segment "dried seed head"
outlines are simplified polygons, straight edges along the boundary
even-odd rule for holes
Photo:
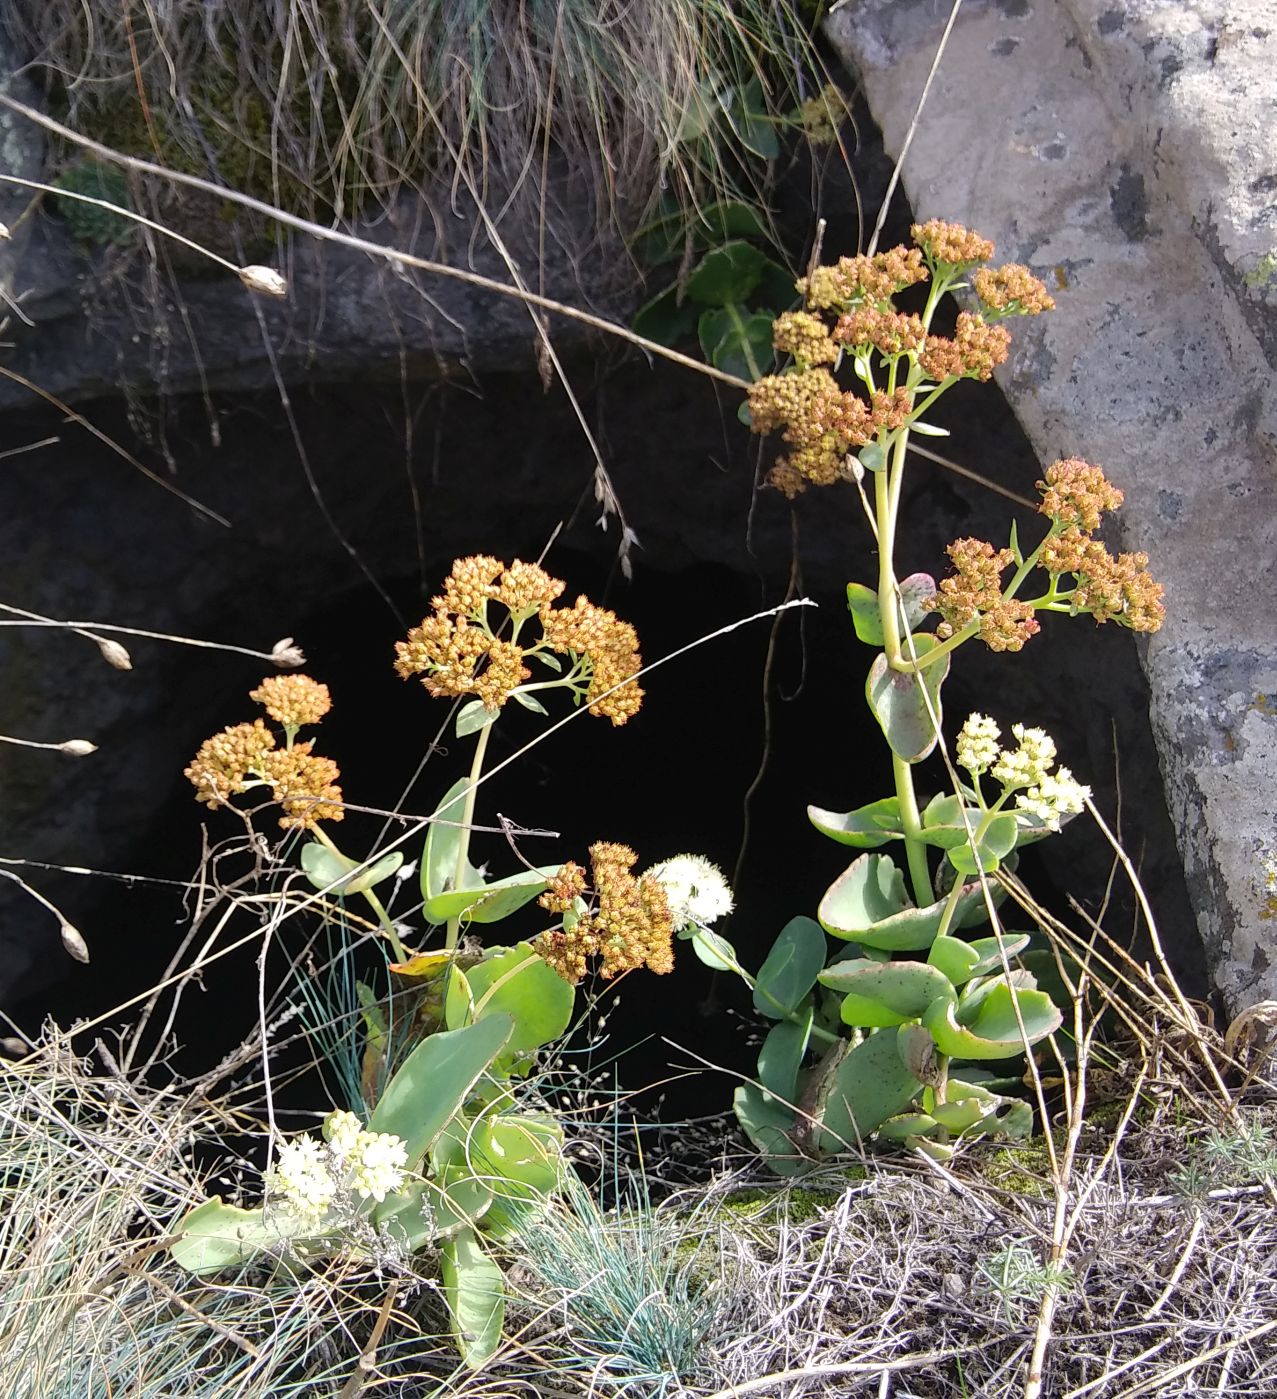
[[[271,660],[278,667],[282,669],[291,669],[299,667],[303,664],[305,659],[301,648],[295,645],[293,637],[285,637],[274,644],[271,653]]]
[[[63,945],[68,954],[78,961],[85,964],[90,963],[90,954],[84,938],[74,926],[64,921],[61,925],[60,932]]]
[[[132,669],[132,663],[130,654],[124,646],[113,639],[102,637],[95,637],[103,658],[113,667],[120,670],[127,671]]]
[[[281,299],[287,295],[288,287],[286,279],[274,269],[259,265],[249,265],[239,269],[239,275],[242,282],[250,291]]]

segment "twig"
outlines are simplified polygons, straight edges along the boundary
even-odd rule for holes
[[[227,528],[232,527],[228,519],[197,501],[172,483],[148,468],[133,455],[60,399],[16,371],[0,364],[0,373],[43,399],[67,415],[69,419],[85,429],[140,472],[149,480],[175,496],[206,517]],[[0,104],[9,100],[0,93]]]
[[[1164,1290],[1144,1314],[1144,1321],[1152,1320],[1165,1305],[1175,1290],[1187,1267],[1205,1224],[1204,1214],[1197,1213],[1188,1240]]]
[[[188,1302],[181,1294],[153,1273],[144,1270],[140,1274],[147,1284],[161,1293],[174,1305],[235,1345],[255,1360],[260,1358],[260,1351],[253,1343]]]
[[[1112,1399],[1134,1399],[1138,1396],[1155,1392],[1165,1392],[1172,1382],[1190,1373],[1205,1363],[1277,1329],[1277,1318],[1266,1322],[1243,1334],[1202,1352],[1190,1359],[1120,1392]]]
[[[962,0],[954,0],[947,23],[943,32],[902,146],[886,189],[867,252],[871,255],[875,252],[878,240],[885,222],[890,202],[899,181],[901,170],[915,134],[933,81],[938,69],[961,5]]]
[[[355,1369],[340,1392],[338,1399],[354,1399],[363,1389],[376,1365],[376,1353],[389,1321],[399,1285],[393,1280],[389,1286],[368,1341],[360,1355]]]
[[[748,389],[748,382],[641,336],[605,318],[473,272],[386,247],[336,229],[324,227],[251,196],[201,178],[120,153],[77,132],[5,94],[0,94],[0,104],[64,139],[126,169],[182,184],[238,205],[317,238],[354,249],[394,265],[408,266],[450,279],[461,281],[569,318],[625,340],[653,354],[740,389]],[[129,210],[117,210],[128,217]]]

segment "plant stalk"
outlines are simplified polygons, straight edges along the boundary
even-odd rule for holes
[[[460,836],[453,879],[453,889],[462,888],[467,864],[476,798],[488,742],[493,726],[490,722],[479,731],[469,776],[469,786],[466,793],[460,824]],[[445,950],[451,951],[456,947],[459,937],[461,914],[448,919],[446,933]]]

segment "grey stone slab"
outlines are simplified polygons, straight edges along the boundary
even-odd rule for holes
[[[1201,934],[1228,1009],[1277,996],[1277,933],[1271,877],[1277,833],[1277,629],[1270,606],[1277,555],[1277,426],[1272,385],[1277,329],[1277,273],[1269,259],[1277,243],[1277,3],[1096,3],[1092,0],[976,2],[962,6],[904,164],[903,184],[916,215],[964,222],[997,241],[998,259],[1026,262],[1056,293],[1056,313],[1017,325],[1012,357],[998,379],[1042,460],[1078,455],[1101,464],[1128,495],[1120,520],[1126,548],[1147,550],[1167,591],[1167,622],[1143,651],[1163,774]],[[828,35],[860,78],[890,155],[900,152],[951,7],[907,0],[856,0],[829,16]]]

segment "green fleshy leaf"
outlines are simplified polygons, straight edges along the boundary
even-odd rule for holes
[[[775,356],[772,341],[772,315],[768,312],[750,312],[733,302],[725,307],[704,311],[698,323],[698,335],[705,358],[717,368],[750,381],[758,380],[772,365]]]
[[[945,915],[947,898],[921,909],[909,905],[905,896],[903,876],[888,857],[880,855],[861,855],[828,889],[818,909],[818,918],[825,931],[836,937],[883,951],[919,951],[931,948]],[[962,922],[983,899],[979,883],[964,886],[951,920],[953,926],[963,927]],[[871,865],[874,860],[885,864]]]
[[[734,1110],[742,1128],[750,1140],[765,1158],[770,1169],[780,1176],[796,1176],[810,1172],[813,1163],[802,1156],[788,1134],[794,1130],[796,1123],[795,1113],[769,1096],[757,1084],[747,1083],[737,1087],[734,1094]]]
[[[938,936],[932,945],[928,958],[929,964],[939,969],[956,988],[978,974],[981,956],[973,944],[947,936]]]
[[[695,954],[703,964],[717,971],[737,971],[740,965],[733,945],[721,935],[699,925],[693,924],[679,932],[680,939],[690,941]]]
[[[858,452],[857,459],[861,466],[868,472],[877,473],[885,470],[887,463],[887,451],[883,444],[876,442],[869,442]]]
[[[454,917],[462,917],[471,923],[490,924],[504,919],[537,897],[560,867],[556,865],[532,870],[525,870],[485,885],[448,891],[427,900],[423,906],[423,916],[433,924],[444,924]]]
[[[881,921],[899,913],[908,907],[903,874],[890,857],[875,854],[859,856],[829,888],[821,901],[817,917],[825,930],[844,938],[869,930]]]
[[[705,255],[688,276],[684,290],[686,297],[703,305],[724,307],[732,303],[745,303],[758,284],[763,265],[768,261],[764,254],[752,245],[742,240],[732,240],[713,249]]]
[[[878,1129],[879,1138],[894,1141],[905,1141],[911,1137],[932,1137],[939,1129],[940,1123],[929,1114],[920,1112],[902,1113],[886,1120]]]
[[[843,996],[840,1007],[840,1017],[845,1024],[855,1027],[875,1029],[903,1026],[910,1018],[894,1010],[883,1002],[850,992]]]
[[[480,1367],[494,1355],[500,1346],[505,1304],[504,1277],[498,1265],[484,1253],[472,1229],[464,1228],[445,1242],[441,1251],[441,1269],[443,1289],[459,1351],[466,1366],[473,1369]]]
[[[492,724],[499,716],[499,710],[490,709],[480,700],[474,700],[462,706],[457,716],[455,730],[456,738],[464,738]]]
[[[1018,831],[1015,815],[1009,813],[1002,813],[991,820],[979,841],[978,851],[973,851],[969,845],[960,845],[947,850],[946,857],[960,875],[969,876],[976,874],[978,869],[987,874],[997,869],[1001,862],[1016,847]]]
[[[842,1013],[843,1022],[850,1024],[896,1024],[919,1019],[936,998],[952,992],[952,983],[940,969],[927,963],[908,961],[881,963],[863,959],[838,962],[821,973],[818,979],[821,984],[842,993],[854,1001],[865,1000],[888,1009],[897,1019],[882,1021],[858,1021],[851,1018],[845,1004]]]
[[[780,1021],[773,1025],[762,1044],[758,1059],[759,1080],[768,1093],[788,1107],[796,1104],[798,1096],[798,1074],[809,1043],[814,1011],[809,1004],[800,1024],[789,1020]]]
[[[827,945],[820,927],[809,918],[795,917],[783,928],[757,975],[753,995],[754,1008],[771,1019],[783,1019],[798,1008],[809,994],[825,964]]]
[[[991,972],[1002,970],[1002,956],[999,949],[999,942],[996,936],[974,940],[968,945],[977,953],[978,961],[971,974],[973,976],[983,976]],[[1003,935],[1002,941],[1008,961],[1019,954],[1030,944],[1032,934],[1009,932]]]
[[[808,818],[819,831],[842,844],[864,849],[871,849],[903,837],[897,797],[889,797],[847,813],[835,813],[813,806],[807,808]]]
[[[266,1253],[278,1254],[284,1245],[297,1243],[306,1238],[317,1239],[322,1233],[316,1226],[285,1210],[272,1210],[269,1217],[262,1208],[247,1210],[225,1203],[216,1195],[188,1212],[178,1225],[179,1236],[168,1248],[177,1263],[196,1275],[208,1275],[232,1266],[241,1266]]]
[[[881,647],[884,642],[877,591],[862,584],[848,583],[847,588],[848,605],[858,639],[871,646]],[[904,630],[912,632],[928,613],[923,604],[936,593],[935,580],[927,573],[914,573],[899,583],[898,613]]]
[[[914,419],[910,426],[911,431],[920,435],[942,438],[952,435],[948,429],[927,422],[921,419]]]
[[[1014,990],[1001,980],[982,998],[977,1014],[963,1027],[955,1017],[956,1003],[952,997],[939,998],[925,1014],[924,1021],[942,1052],[952,1057],[979,1060],[1007,1058],[1023,1052],[1024,1045],[1016,1019],[1014,1006],[1018,1003],[1030,1045],[1036,1043],[1058,1029],[1062,1022],[1061,1012],[1044,992],[1033,990]]]
[[[966,824],[963,819],[964,805],[956,793],[939,794],[928,802],[922,813],[922,839],[928,844],[944,849],[966,844],[978,829],[985,814],[979,807],[965,805]]]
[[[548,711],[537,697],[522,690],[517,689],[512,692],[511,697],[524,708],[539,715],[547,715]]]
[[[884,640],[877,591],[865,585],[852,582],[847,585],[848,606],[852,616],[854,630],[858,639],[869,646],[882,647]]]
[[[837,1067],[824,1110],[823,1130],[819,1138],[820,1150],[825,1153],[857,1149],[858,1143],[869,1137],[883,1122],[903,1111],[921,1088],[921,1084],[905,1067],[897,1050],[897,1033],[889,1028],[871,1034],[848,1053]]]
[[[576,992],[524,941],[511,948],[489,948],[482,960],[463,971],[457,967],[449,977],[445,1005],[445,1023],[450,1031],[493,1015],[508,1016],[514,1023],[507,1049],[525,1054],[559,1039],[570,1024]]]
[[[428,828],[419,877],[423,901],[429,902],[450,888],[454,878],[463,833],[460,823],[464,817],[465,795],[471,785],[468,778],[461,778],[450,787],[438,807]]]
[[[530,1218],[545,1208],[553,1194],[561,1188],[566,1168],[563,1153],[563,1128],[548,1114],[510,1114],[486,1115],[476,1123],[469,1142],[469,1164],[491,1191],[494,1200],[483,1217],[482,1230],[494,1238],[506,1238],[526,1225]]]
[[[780,153],[779,142],[774,125],[767,115],[761,80],[754,76],[742,87],[733,91],[726,107],[727,120],[740,142],[753,154],[767,161],[776,159]]]
[[[365,868],[360,868],[360,863],[316,842],[311,842],[302,847],[301,863],[309,881],[314,887],[333,895],[351,895],[369,890],[393,875],[403,863],[403,851],[391,851]]]
[[[892,670],[884,652],[875,659],[866,684],[866,698],[894,753],[905,762],[916,763],[930,755],[937,741],[937,728],[942,718],[940,688],[949,670],[950,656],[946,655],[918,675]],[[926,633],[918,633],[911,638],[916,652],[920,659],[939,644],[934,637]],[[924,695],[924,687],[937,720],[934,725]]]
[[[510,1016],[495,1014],[464,1028],[431,1034],[416,1046],[388,1083],[369,1120],[369,1131],[393,1133],[405,1141],[409,1169],[415,1169],[431,1146],[465,1102],[476,1082],[506,1047],[515,1029]]]
[[[632,321],[632,328],[636,334],[659,345],[671,347],[686,339],[693,333],[697,320],[697,308],[694,303],[680,296],[678,285],[672,285],[641,307]]]

